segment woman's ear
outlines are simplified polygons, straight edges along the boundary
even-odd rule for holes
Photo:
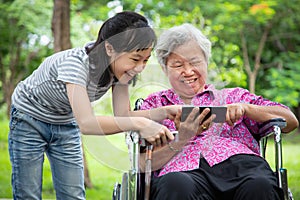
[[[166,74],[164,75],[168,76],[167,67],[166,65],[162,66],[161,65],[162,71]]]
[[[106,41],[105,42],[105,47],[107,55],[111,57],[113,55],[114,51],[113,46],[109,43]]]

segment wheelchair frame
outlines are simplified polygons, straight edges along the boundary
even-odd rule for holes
[[[282,134],[281,129],[285,127],[286,126],[286,122],[284,119],[280,118],[275,118],[263,123],[259,131],[260,138],[259,142],[260,148],[260,154],[264,159],[266,156],[266,151],[267,141],[269,137],[269,136],[273,135],[274,137],[275,156],[275,172],[277,176],[278,179],[278,183],[279,187],[283,189],[284,195],[284,200],[293,200],[293,197],[292,193],[288,187],[287,170],[287,169],[283,167],[282,145]]]
[[[138,132],[134,131],[131,131],[126,134],[126,142],[128,146],[129,150],[129,155],[131,163],[131,167],[129,171],[124,173],[121,184],[117,182],[114,187],[112,199],[115,200],[142,200],[140,199],[148,200],[150,196],[151,167],[152,145],[147,145],[145,141],[140,137]],[[275,118],[277,119],[272,119],[262,124],[260,128],[259,133],[260,154],[264,159],[266,152],[267,140],[269,136],[274,135],[275,155],[275,172],[278,178],[278,183],[279,187],[283,189],[284,195],[284,200],[293,200],[292,193],[288,187],[287,174],[287,169],[283,168],[282,149],[282,140],[281,129],[286,126],[286,121],[281,118]],[[141,176],[141,173],[139,173],[140,151],[140,147],[146,147],[145,172],[145,176],[143,180]]]
[[[150,196],[150,192],[151,170],[151,163],[152,145],[146,145],[146,141],[140,138],[138,131],[129,131],[126,135],[126,142],[128,146],[129,152],[129,157],[131,165],[129,171],[124,173],[122,178],[122,182],[121,184],[117,182],[114,187],[112,200],[134,200],[143,199],[148,200]],[[142,183],[141,173],[139,173],[140,151],[140,147],[146,147],[145,171],[145,175],[144,179],[145,183]]]

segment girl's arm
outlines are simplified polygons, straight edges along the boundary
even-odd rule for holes
[[[129,90],[129,85],[127,84],[120,84],[116,83],[118,84],[113,85],[112,90],[113,112],[114,111],[114,116],[128,116],[131,114],[129,113],[131,109],[130,109]]]
[[[167,118],[173,120],[175,117],[179,109],[181,109],[181,106],[179,105],[166,106],[152,109],[151,110],[147,110],[131,111],[130,106],[128,87],[128,85],[120,84],[116,84],[113,88],[113,94],[112,92],[113,100],[113,108],[115,116],[124,116],[139,117],[143,117],[159,122]]]
[[[166,127],[144,117],[124,117],[102,116],[95,116],[90,102],[87,93],[86,88],[82,86],[74,84],[68,83],[66,84],[68,96],[73,113],[76,120],[82,133],[84,134],[99,135],[108,135],[131,130],[135,130],[140,131],[141,137],[145,138],[148,142],[153,143],[159,138],[166,143],[167,140],[172,140],[175,138],[171,133]]]

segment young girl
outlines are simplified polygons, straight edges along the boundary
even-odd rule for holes
[[[166,117],[173,118],[177,111],[178,107],[169,107],[156,109],[149,111],[129,111],[128,83],[134,80],[135,75],[143,70],[151,54],[156,38],[154,31],[150,28],[146,19],[142,16],[133,12],[121,12],[106,21],[101,28],[96,42],[90,43],[83,48],[75,48],[57,53],[49,57],[27,78],[18,84],[12,96],[12,101],[9,140],[9,150],[12,167],[12,182],[14,199],[41,199],[44,152],[50,161],[53,181],[57,199],[85,199],[85,195],[82,154],[80,134],[107,135],[130,130],[138,130],[143,138],[147,139],[150,143],[159,145],[175,138],[167,128],[151,120],[160,121]],[[113,89],[113,103],[115,116],[95,116],[90,103],[100,98],[112,87]]]

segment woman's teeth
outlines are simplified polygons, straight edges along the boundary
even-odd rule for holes
[[[186,84],[189,84],[195,82],[196,80],[197,79],[191,79],[193,80],[188,80],[182,81]]]

